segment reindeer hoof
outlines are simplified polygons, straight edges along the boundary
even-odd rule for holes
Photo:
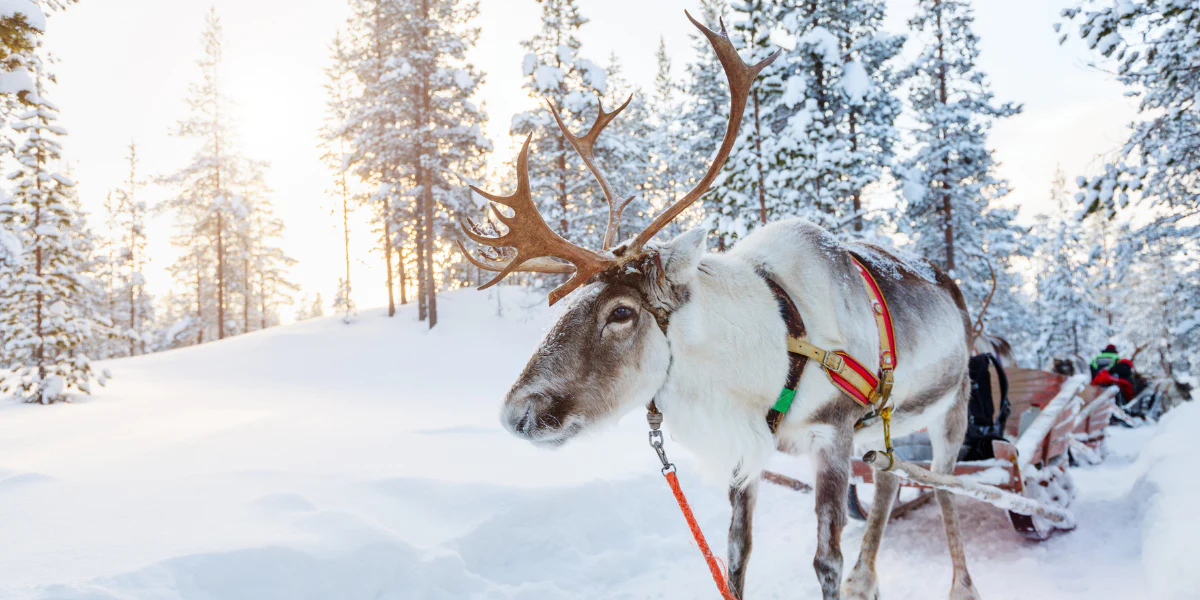
[[[866,570],[861,570],[856,568],[850,575],[843,586],[842,594],[843,600],[879,600],[879,595],[877,579],[874,573]]]
[[[970,576],[964,573],[960,576],[956,575],[949,596],[950,600],[982,600],[982,598],[973,585]]]

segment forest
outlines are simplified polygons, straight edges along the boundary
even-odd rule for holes
[[[348,18],[326,45],[325,121],[313,142],[326,161],[331,223],[341,231],[345,269],[329,302],[301,293],[273,192],[264,181],[272,157],[246,153],[222,74],[231,60],[221,16],[214,8],[188,41],[196,62],[172,135],[191,144],[192,157],[168,172],[149,172],[140,165],[148,149],[134,140],[121,146],[125,167],[97,213],[84,211],[58,122],[56,60],[44,34],[77,0],[3,0],[0,6],[0,155],[7,168],[0,205],[0,393],[44,405],[90,391],[110,376],[96,361],[198,345],[329,313],[356,324],[361,290],[386,288],[388,317],[410,302],[429,329],[439,326],[438,294],[484,283],[493,276],[473,263],[507,258],[496,251],[458,247],[466,218],[488,231],[503,230],[474,186],[506,193],[515,187],[513,162],[489,163],[498,147],[517,147],[529,136],[531,188],[542,215],[557,233],[574,243],[598,248],[607,220],[605,196],[554,123],[556,109],[569,130],[582,135],[601,111],[625,107],[595,147],[613,193],[629,201],[621,231],[636,231],[699,179],[716,149],[729,110],[726,82],[704,39],[694,33],[697,61],[679,65],[660,41],[652,87],[627,81],[617,57],[593,56],[578,35],[589,19],[578,0],[536,0],[542,20],[535,36],[521,40],[523,87],[506,91],[539,101],[513,117],[503,139],[488,139],[488,103],[479,90],[487,74],[469,60],[483,27],[477,3],[466,0],[349,0]],[[1022,362],[1038,368],[1058,356],[1088,356],[1113,341],[1138,357],[1138,369],[1151,376],[1187,376],[1200,370],[1200,13],[1188,0],[1082,1],[1045,26],[1088,47],[1095,68],[1110,74],[1137,103],[1138,117],[1118,147],[1094,149],[1100,166],[1089,173],[1059,173],[1043,192],[1053,209],[1022,225],[988,139],[994,125],[1023,111],[1019,98],[996,98],[982,69],[972,1],[920,0],[904,31],[883,30],[889,3],[879,0],[697,0],[690,14],[716,30],[724,25],[746,61],[783,53],[756,81],[735,150],[710,191],[663,235],[703,227],[711,251],[725,251],[758,227],[787,217],[804,217],[846,240],[864,240],[932,260],[955,278],[989,335],[1006,338]],[[149,264],[147,219],[167,215],[177,256],[168,264]],[[354,261],[375,261],[386,277],[350,281]],[[559,283],[556,276],[524,274],[516,282],[545,292]],[[169,269],[172,286],[148,286],[147,268]],[[371,255],[352,254],[351,239],[371,239]],[[149,202],[148,189],[163,190],[164,200]]]

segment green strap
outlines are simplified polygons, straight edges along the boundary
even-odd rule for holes
[[[791,389],[783,388],[773,408],[778,412],[785,415],[788,411],[793,401],[796,391]]]

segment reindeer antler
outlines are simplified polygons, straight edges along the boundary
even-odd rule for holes
[[[722,20],[720,34],[700,24],[685,10],[685,15],[706,37],[716,53],[728,80],[731,100],[728,124],[722,143],[708,170],[694,188],[654,219],[648,227],[638,234],[629,248],[634,255],[655,235],[699,198],[709,191],[709,187],[715,179],[729,156],[735,143],[753,81],[761,71],[780,55],[778,51],[754,65],[750,65],[743,61],[732,44]]]
[[[515,249],[517,254],[500,269],[497,276],[478,289],[486,289],[527,263],[535,259],[552,257],[561,259],[574,266],[574,275],[565,283],[550,293],[551,304],[580,286],[593,275],[616,263],[614,258],[601,255],[569,242],[552,230],[542,218],[532,200],[528,169],[528,154],[532,133],[526,139],[518,156],[517,165],[517,189],[512,196],[498,196],[484,191],[474,186],[470,186],[472,190],[490,201],[490,205],[494,218],[509,228],[508,232],[499,236],[489,236],[479,233],[478,227],[469,219],[461,228],[467,236],[479,244],[496,248],[506,247]],[[508,216],[495,206],[499,204],[511,208],[514,216]]]
[[[607,252],[615,241],[622,213],[633,198],[621,200],[616,197],[603,174],[595,165],[594,146],[601,132],[632,101],[632,96],[612,113],[606,112],[599,104],[597,118],[587,133],[580,137],[571,134],[553,102],[547,101],[558,127],[600,185],[609,206],[609,216],[600,254],[568,242],[549,227],[538,212],[531,196],[528,169],[528,153],[531,136],[527,136],[517,159],[517,191],[511,196],[496,196],[471,186],[474,191],[490,201],[494,217],[509,228],[509,232],[498,236],[486,235],[469,219],[461,225],[465,234],[479,244],[495,248],[511,248],[517,253],[507,262],[477,259],[459,244],[470,263],[481,269],[498,272],[497,276],[478,289],[486,289],[513,272],[573,273],[568,281],[550,293],[549,300],[552,304],[590,280],[594,275],[637,258],[648,241],[689,206],[706,193],[727,159],[735,143],[753,80],[761,70],[778,57],[778,52],[752,66],[741,60],[733,46],[723,23],[719,34],[702,25],[685,11],[688,18],[708,39],[722,64],[730,86],[730,117],[722,143],[708,170],[694,188],[664,211],[623,250],[618,250],[620,258]],[[498,203],[513,210],[513,216],[506,215],[494,205]]]
[[[997,288],[998,280],[994,269],[991,262],[984,256],[980,254],[979,258],[984,261],[989,270],[992,280],[992,286],[990,291],[983,304],[975,322],[971,330],[970,339],[968,345],[968,351],[973,352],[974,344],[975,340],[983,333],[984,325],[983,319],[986,312],[989,307]]]
[[[598,101],[598,113],[595,121],[587,133],[582,137],[577,137],[570,132],[560,116],[558,109],[550,99],[546,100],[561,132],[582,159],[585,165],[601,187],[609,207],[609,217],[601,250],[608,250],[615,241],[623,211],[636,196],[631,196],[623,201],[616,199],[606,179],[594,162],[594,144],[605,127],[621,112],[629,105],[633,98],[632,93],[623,104],[611,113],[605,113],[602,102]]]

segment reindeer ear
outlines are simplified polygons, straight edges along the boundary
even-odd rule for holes
[[[694,277],[701,259],[704,254],[707,231],[703,228],[695,228],[684,233],[664,244],[659,250],[667,278],[674,283],[679,284],[685,283]]]

